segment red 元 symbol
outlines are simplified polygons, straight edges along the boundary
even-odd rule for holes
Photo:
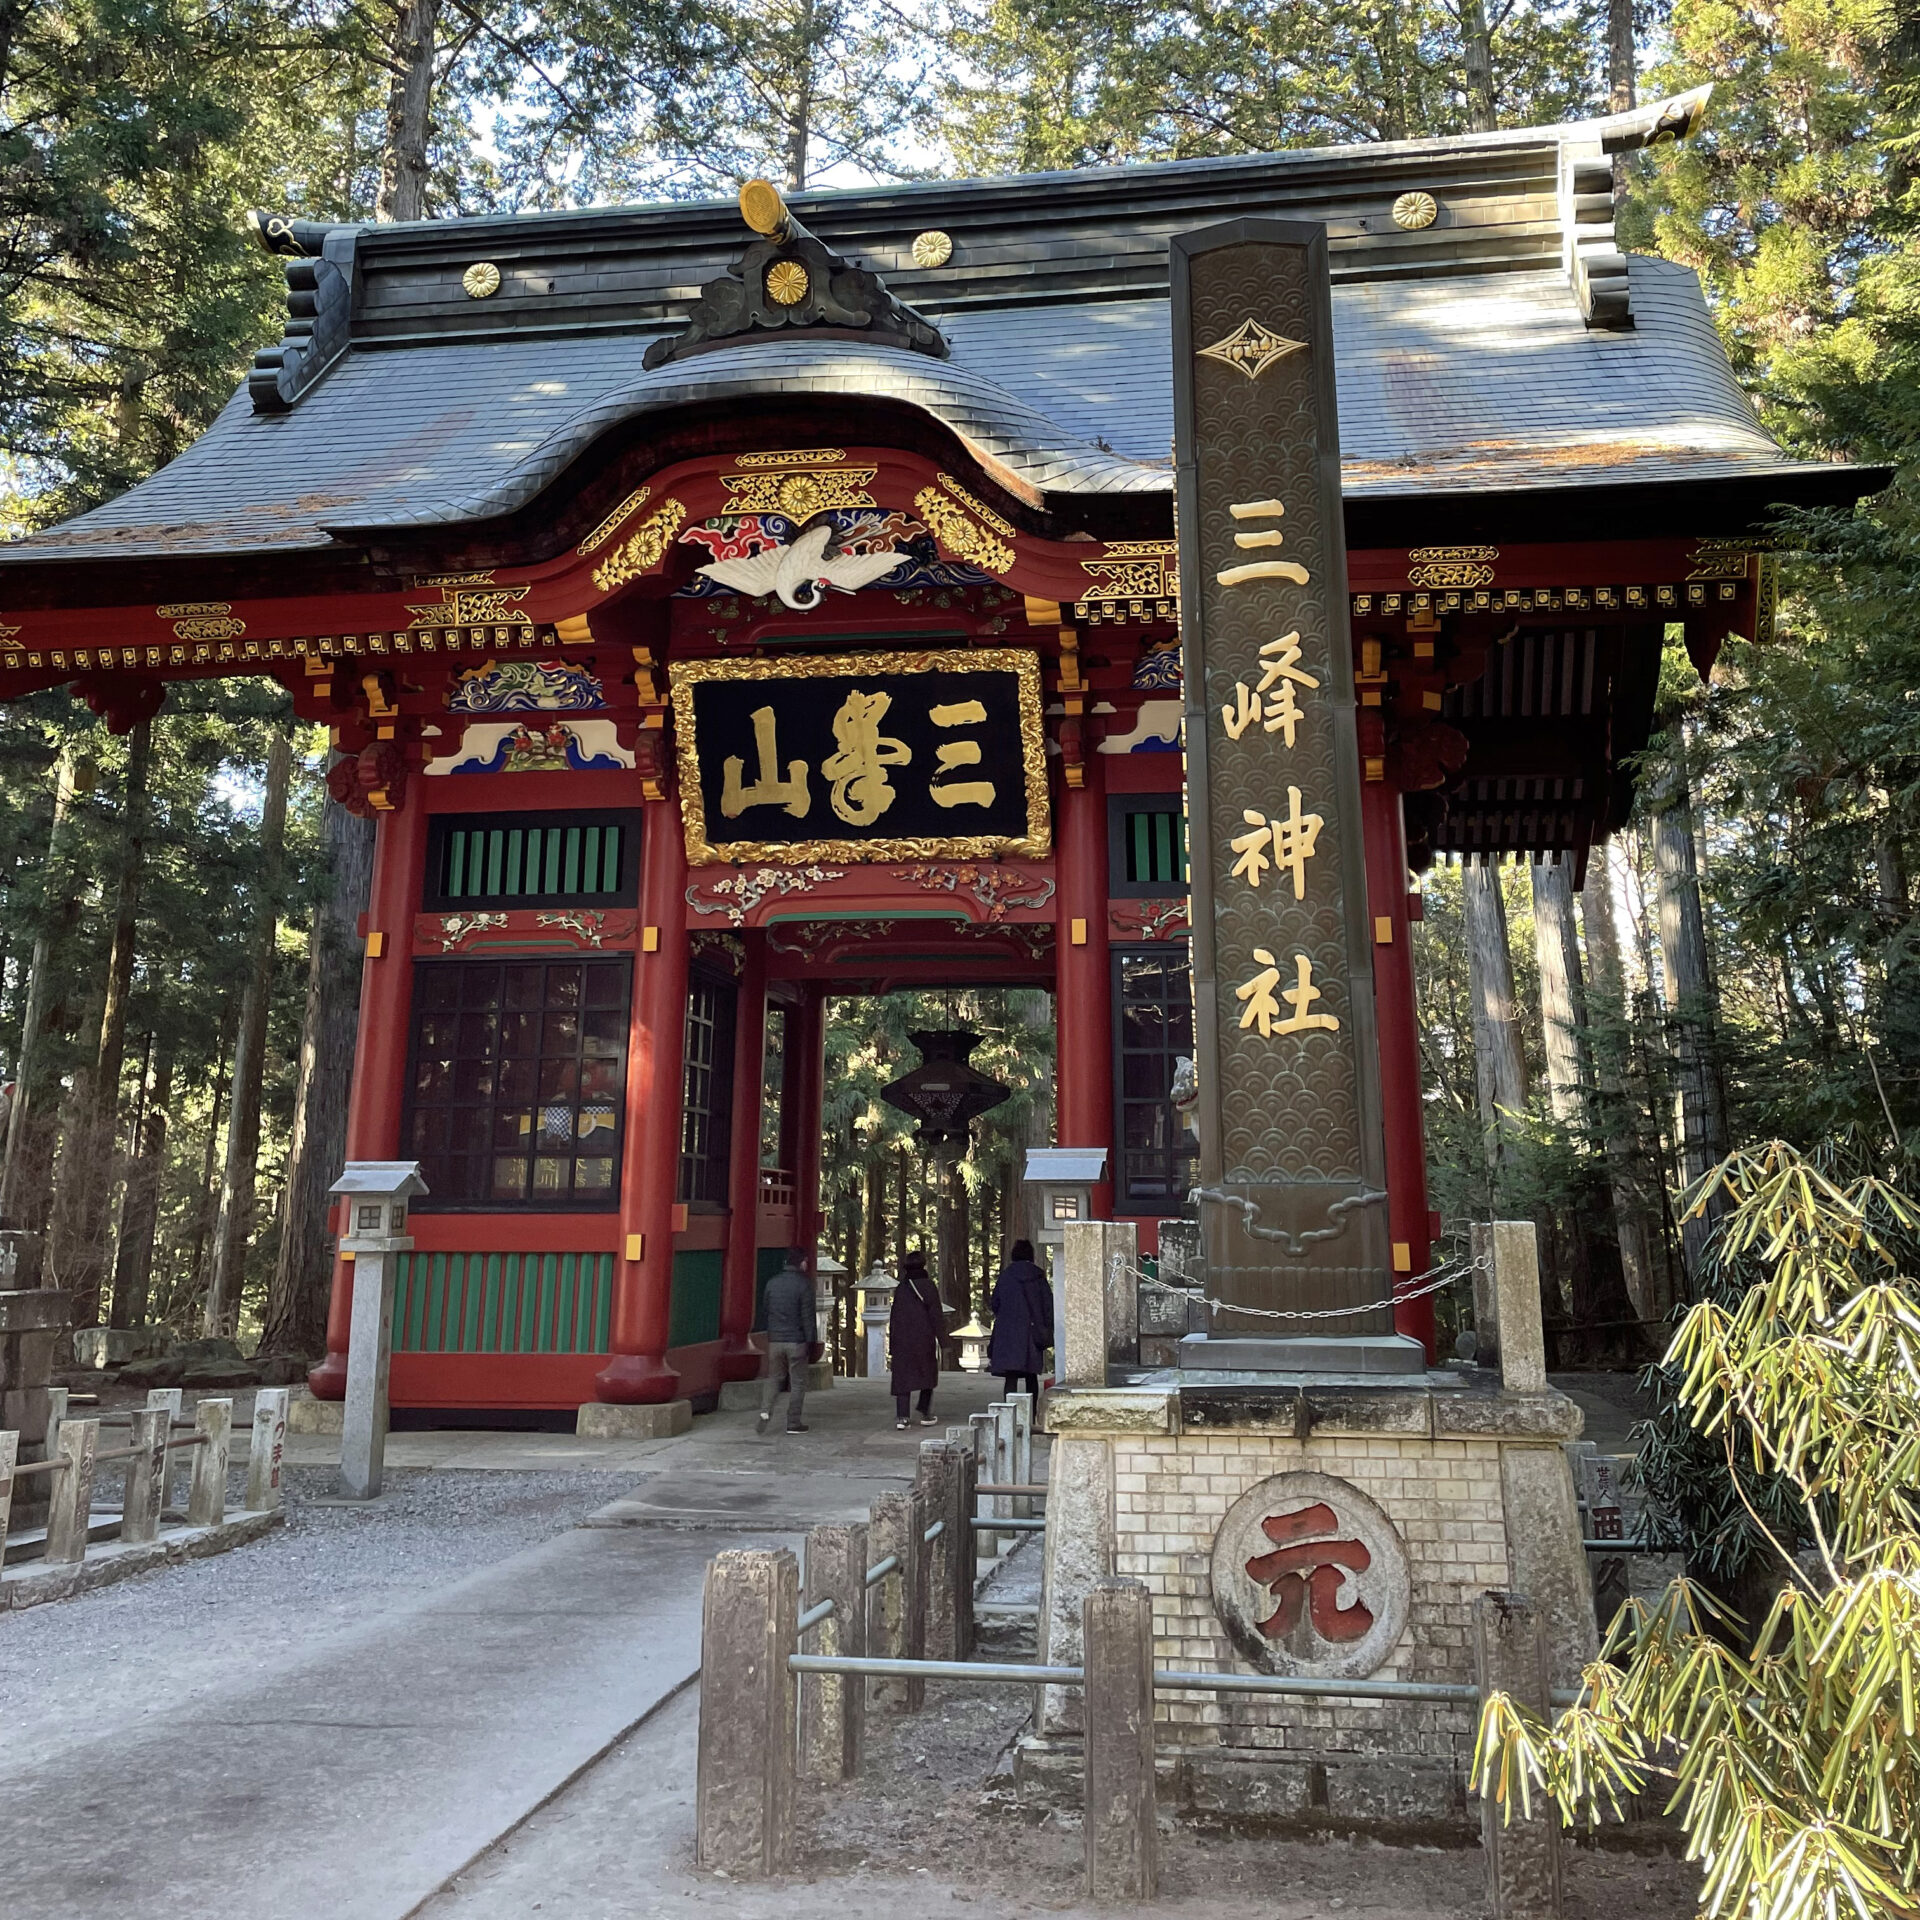
[[[1371,1554],[1358,1540],[1326,1540],[1311,1537],[1334,1532],[1340,1523],[1331,1507],[1317,1502],[1294,1513],[1267,1518],[1261,1526],[1277,1550],[1248,1560],[1245,1571],[1257,1584],[1272,1590],[1277,1603],[1275,1613],[1260,1624],[1263,1635],[1279,1640],[1293,1633],[1305,1602],[1313,1629],[1327,1642],[1341,1644],[1361,1640],[1374,1624],[1374,1613],[1358,1600],[1344,1609],[1335,1604],[1345,1569],[1357,1573],[1371,1566]]]

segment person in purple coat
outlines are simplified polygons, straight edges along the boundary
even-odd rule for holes
[[[891,1388],[897,1403],[896,1429],[907,1429],[913,1397],[917,1394],[920,1425],[935,1425],[930,1404],[940,1368],[939,1346],[947,1339],[945,1309],[922,1253],[908,1254],[891,1305],[888,1328],[891,1363]]]
[[[1025,1391],[1037,1399],[1046,1354],[1054,1340],[1052,1291],[1045,1275],[1035,1262],[1032,1243],[1022,1238],[1014,1243],[1009,1261],[996,1280],[991,1301],[993,1321],[988,1360],[989,1371],[1002,1379],[1005,1394]]]

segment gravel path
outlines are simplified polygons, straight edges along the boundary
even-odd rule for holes
[[[570,1528],[635,1483],[603,1473],[435,1473],[389,1470],[385,1495],[372,1507],[320,1505],[335,1481],[333,1470],[292,1468],[288,1470],[288,1520],[265,1540],[217,1557],[153,1572],[83,1597],[0,1616],[0,1719],[9,1752],[18,1757],[65,1731],[136,1727],[276,1665],[291,1647],[309,1648],[374,1611],[405,1611],[472,1573]]]

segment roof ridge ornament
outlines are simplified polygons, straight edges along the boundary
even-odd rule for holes
[[[756,177],[744,184],[739,195],[742,217],[758,236],[721,275],[705,283],[681,333],[656,340],[643,357],[648,369],[759,333],[776,337],[788,329],[856,335],[879,345],[902,347],[944,359],[950,354],[947,340],[929,320],[894,297],[877,274],[852,265],[803,227],[773,183]]]

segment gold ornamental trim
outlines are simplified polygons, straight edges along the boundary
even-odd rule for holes
[[[755,469],[842,465],[848,457],[843,449],[819,449],[773,452],[754,452],[737,455],[731,464],[741,469]]]
[[[995,574],[1006,574],[1016,559],[1016,551],[960,510],[957,504],[937,487],[928,487],[915,494],[914,505],[924,523],[934,534],[942,547],[954,558]]]
[[[755,473],[723,474],[720,479],[730,495],[724,511],[743,514],[777,513],[800,523],[828,509],[872,508],[877,504],[869,490],[878,468],[869,466],[823,471],[785,468]]]
[[[912,243],[911,256],[915,264],[922,269],[932,269],[946,264],[954,253],[954,244],[950,235],[943,230],[929,229],[918,234]]]
[[[1430,563],[1487,563],[1498,562],[1499,548],[1488,545],[1440,545],[1416,548],[1408,551],[1409,566]]]
[[[1434,562],[1409,568],[1408,584],[1414,587],[1451,589],[1473,589],[1490,585],[1497,575],[1492,565],[1458,562]]]
[[[1438,216],[1438,202],[1432,194],[1423,190],[1413,190],[1400,194],[1393,202],[1390,210],[1393,221],[1400,229],[1408,231],[1420,231],[1432,226]]]
[[[940,485],[964,508],[995,531],[1010,539],[1017,537],[1017,530],[996,512],[971,494],[953,477],[943,472],[937,475]]]
[[[462,275],[462,288],[469,297],[476,300],[488,298],[498,291],[502,283],[502,274],[497,264],[489,260],[471,264]]]
[[[1052,851],[1038,654],[1024,649],[966,648],[797,658],[707,659],[669,663],[668,671],[674,716],[682,819],[689,867],[762,863],[794,868],[826,861],[859,862],[989,859],[1006,853],[1041,859]],[[1012,671],[1017,677],[1027,829],[1025,837],[959,836],[951,838],[827,839],[792,842],[730,842],[720,848],[708,841],[693,703],[695,685],[711,681],[751,681],[977,671]]]
[[[786,306],[796,305],[804,299],[809,291],[810,281],[806,268],[797,261],[781,260],[774,263],[767,271],[765,283],[768,296],[778,304]]]
[[[583,556],[591,554],[613,534],[624,520],[651,496],[651,487],[643,485],[635,489],[619,502],[576,547],[576,552]]]
[[[669,498],[592,574],[593,585],[604,594],[653,570],[668,551],[686,519],[686,509],[677,499]]]
[[[1196,357],[1212,359],[1237,369],[1251,381],[1256,380],[1273,365],[1297,352],[1306,350],[1307,343],[1280,335],[1249,315],[1234,332],[1211,344],[1196,349]]]
[[[439,603],[407,603],[412,617],[410,628],[467,627],[492,624],[533,625],[529,617],[517,604],[531,590],[525,587],[443,588]]]
[[[211,616],[223,616],[232,612],[231,604],[224,602],[207,603],[172,603],[156,606],[154,610],[156,617],[165,620]]]

